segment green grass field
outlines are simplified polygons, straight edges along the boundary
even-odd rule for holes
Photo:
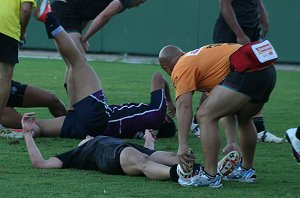
[[[255,160],[255,167],[257,171],[257,182],[253,184],[243,184],[223,181],[223,189],[197,188],[185,188],[176,183],[169,181],[153,181],[143,177],[118,176],[106,175],[95,171],[69,170],[51,170],[33,169],[26,150],[24,140],[16,141],[9,139],[0,139],[0,197],[110,197],[222,197],[300,197],[300,167],[291,156],[291,149],[288,143],[277,144],[265,143],[258,143]],[[105,93],[110,104],[117,104],[127,102],[149,102],[149,97],[151,77],[154,72],[163,71],[156,65],[145,65],[117,63],[90,62],[100,77]],[[263,111],[267,128],[279,136],[283,136],[286,129],[298,126],[300,121],[300,94],[299,90],[300,84],[300,72],[286,71],[278,71],[278,78],[276,87],[269,102],[265,107]],[[65,66],[61,60],[21,59],[14,72],[14,80],[46,89],[57,95],[68,105],[68,101],[63,86],[63,81]],[[37,138],[36,142],[45,158],[71,149],[80,141],[72,139],[50,138]],[[176,137],[168,139],[157,139],[157,148],[177,152],[177,134]],[[189,143],[196,153],[198,163],[202,161],[201,147],[198,139],[191,134]],[[51,118],[47,109],[36,108],[34,109],[17,109],[22,113],[32,111],[36,112],[36,118]],[[198,104],[200,94],[194,94],[194,107]],[[144,143],[140,140],[128,140],[132,142]],[[225,142],[223,137],[223,147]]]

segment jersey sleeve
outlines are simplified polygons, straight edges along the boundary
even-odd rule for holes
[[[32,5],[32,8],[36,8],[36,0],[21,0],[21,3],[29,2],[30,3],[31,1]]]
[[[59,159],[63,162],[63,164],[62,168],[71,168],[70,163],[73,155],[74,149],[69,151],[68,151],[64,153],[59,154],[53,157],[55,157]]]

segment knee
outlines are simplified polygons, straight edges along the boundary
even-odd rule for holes
[[[54,107],[62,105],[62,103],[56,95],[52,94],[50,94],[48,98],[49,100],[49,106]]]
[[[163,80],[163,76],[160,72],[156,72],[152,77],[153,81],[160,82],[165,82]]]
[[[148,161],[149,163],[150,159],[148,155],[141,153],[138,158],[138,159],[139,164],[138,167],[140,170],[141,171],[144,173],[146,172]]]
[[[154,82],[160,85],[161,85],[162,88],[164,88],[164,84],[165,84],[164,78],[162,74],[158,72],[156,72],[152,77],[152,82]]]
[[[196,113],[196,118],[198,123],[203,122],[205,122],[205,119],[209,118],[208,117],[208,112],[204,109],[206,108],[203,108],[200,106]]]

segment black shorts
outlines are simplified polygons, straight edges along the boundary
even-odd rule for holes
[[[144,154],[148,155],[148,156],[152,155],[152,154],[157,151],[149,149],[137,144],[129,143],[125,143],[118,146],[119,145],[110,145],[111,149],[115,151],[113,152],[108,150],[108,148],[107,148],[104,150],[108,152],[103,152],[103,156],[107,156],[106,157],[107,160],[103,161],[102,162],[101,167],[103,168],[101,171],[101,172],[111,174],[125,174],[121,166],[120,161],[120,156],[122,151],[127,147],[132,147]],[[101,159],[103,160],[105,158],[104,157]],[[115,163],[112,162],[115,161]],[[115,150],[114,148],[115,146]]]
[[[68,138],[78,138],[82,139],[86,137],[86,135],[96,136],[98,134],[104,131],[107,125],[111,111],[106,102],[105,97],[101,90],[90,95],[73,105],[74,109],[73,111],[69,111],[66,116],[62,128],[61,133],[61,137]]]
[[[18,41],[12,38],[1,33],[0,34],[0,62],[3,62],[8,63],[12,65],[14,65],[19,62],[18,59]]]
[[[23,105],[24,94],[26,89],[28,85],[24,84],[14,81],[12,81],[10,92],[9,100],[8,101],[6,106],[9,107],[22,107]]]
[[[54,14],[59,20],[61,24],[67,32],[77,32],[81,33],[82,32],[81,27],[81,21],[77,13],[76,14],[76,9],[72,9],[71,5],[68,3],[61,1],[54,1],[51,5],[52,10]]]
[[[213,35],[213,39],[214,43],[237,43],[237,39],[235,34],[225,22],[222,22],[222,20],[217,20],[217,21],[214,28]],[[244,27],[242,27],[242,29],[247,36],[248,36],[251,41],[255,41],[259,40],[260,36],[260,32],[261,28],[258,26],[250,28]]]
[[[252,98],[251,102],[260,103],[266,103],[269,99],[269,97],[276,83],[276,71],[274,66],[270,66],[261,70],[253,72],[233,72],[226,77],[220,84],[221,85],[244,94]]]

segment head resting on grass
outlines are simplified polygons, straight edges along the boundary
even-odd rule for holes
[[[172,118],[168,117],[168,121],[166,120],[164,120],[161,126],[158,131],[157,135],[155,136],[158,138],[165,138],[174,137],[176,132],[176,126]]]

